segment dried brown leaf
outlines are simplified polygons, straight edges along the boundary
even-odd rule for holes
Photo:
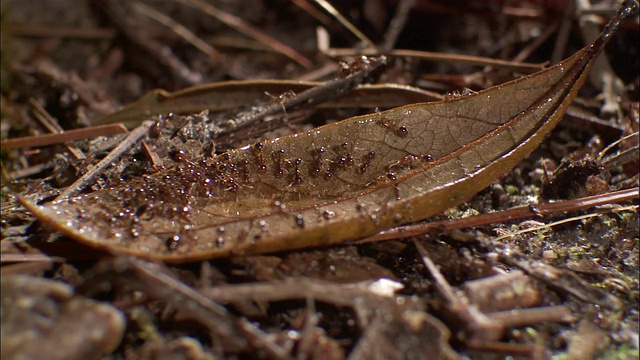
[[[416,104],[349,119],[306,132],[259,143],[196,162],[186,161],[157,175],[134,179],[112,189],[100,191],[48,206],[38,206],[23,199],[23,203],[37,217],[72,238],[102,249],[173,262],[184,262],[216,257],[278,251],[348,242],[397,225],[427,218],[464,201],[510,170],[537,147],[558,122],[584,82],[591,66],[623,18],[635,9],[636,3],[623,8],[598,39],[561,63],[532,75],[470,95],[438,102]]]

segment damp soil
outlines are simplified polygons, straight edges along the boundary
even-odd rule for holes
[[[94,138],[46,146],[2,150],[2,358],[42,355],[63,359],[256,359],[265,358],[354,359],[503,358],[630,359],[639,357],[640,248],[636,197],[620,203],[450,231],[440,230],[385,241],[199,261],[179,265],[161,264],[93,249],[75,242],[39,222],[17,201],[17,195],[45,205],[85,174],[124,140],[125,134],[102,136],[98,132]],[[361,49],[364,45],[335,18],[312,1],[174,1],[19,1],[2,2],[2,140],[52,133],[51,122],[66,131],[94,126],[96,121],[157,88],[174,91],[200,84],[231,80],[285,79],[327,81],[359,69],[358,57],[330,57],[318,46],[317,27],[327,30],[332,48]],[[538,206],[638,187],[638,142],[640,59],[638,16],[624,23],[564,119],[543,144],[511,172],[466,202],[431,220],[465,222],[464,218],[529,205],[534,214]],[[596,2],[594,15],[581,22],[572,2],[398,1],[369,0],[335,2],[334,6],[377,46],[540,63],[565,58],[583,47],[590,26],[599,29],[614,14],[616,5],[608,1]],[[277,114],[249,128],[236,128],[232,114],[243,114],[262,102],[273,107],[296,94],[268,94],[223,113],[165,114],[145,118],[154,122],[147,135],[82,190],[85,194],[128,183],[131,190],[115,195],[124,199],[143,196],[147,205],[134,209],[102,208],[103,220],[123,223],[160,214],[177,219],[188,218],[188,205],[163,207],[162,198],[181,199],[187,188],[206,193],[203,173],[225,165],[207,161],[213,154],[254,143],[254,158],[260,159],[260,141],[307,130],[355,115],[378,112],[380,108],[313,107]],[[445,97],[478,91],[525,74],[520,71],[446,61],[428,61],[388,56],[385,68],[361,81],[412,85]],[[241,19],[258,32],[291,47],[297,56],[274,48],[273,42],[254,38],[220,19]],[[229,118],[224,136],[215,139],[194,124]],[[335,162],[367,171],[368,158],[353,159],[344,151]],[[243,182],[241,163],[237,178],[217,178],[216,188],[229,190]],[[287,182],[303,182],[313,174],[313,168],[300,168]],[[180,35],[183,28],[210,47],[197,46]],[[172,169],[179,181],[155,176],[163,169]],[[601,86],[608,73],[617,75],[615,86]],[[308,157],[320,163],[325,150],[316,148]],[[166,248],[177,247],[182,238],[167,237]],[[218,8],[218,18],[207,13],[206,3]],[[392,33],[397,31],[397,42],[387,43]],[[598,155],[612,143],[605,158]]]

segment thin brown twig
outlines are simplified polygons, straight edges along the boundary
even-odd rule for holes
[[[292,3],[299,7],[305,11],[310,15],[321,23],[327,26],[331,25],[332,19],[316,8],[307,0],[292,0]]]
[[[349,21],[334,7],[326,0],[314,0],[317,4],[334,17],[347,29],[354,35],[370,49],[377,49],[374,43],[355,26]]]
[[[201,39],[187,28],[166,15],[138,1],[136,2],[130,3],[134,10],[171,29],[174,33],[182,38],[207,55],[215,61],[220,63],[224,62],[224,56],[212,46]]]
[[[54,134],[47,134],[23,137],[4,140],[1,143],[1,147],[6,150],[20,148],[45,146],[50,145],[79,140],[102,136],[109,136],[128,132],[122,123],[114,123],[116,124],[101,125],[79,129],[75,129]]]
[[[469,217],[461,219],[449,220],[402,226],[381,232],[373,236],[359,240],[355,243],[365,243],[420,235],[438,230],[450,230],[475,227],[504,222],[538,217],[563,212],[580,210],[602,205],[617,203],[637,199],[640,197],[639,190],[637,187],[631,189],[623,190],[610,193],[552,203],[538,205],[534,207],[530,206],[521,206],[498,212]]]
[[[105,169],[116,161],[121,156],[138,142],[142,137],[146,135],[150,127],[154,123],[151,121],[145,121],[138,127],[130,132],[126,138],[103,159],[80,178],[62,192],[56,199],[56,201],[61,201],[71,196],[75,195],[95,180]]]
[[[262,42],[298,63],[305,68],[309,69],[313,66],[312,62],[289,46],[266,34],[259,29],[248,23],[240,18],[225,12],[217,8],[212,5],[200,0],[175,0],[184,5],[204,12],[209,15],[214,17],[225,24],[250,37]]]
[[[385,57],[366,59],[362,64],[360,69],[356,69],[353,73],[348,76],[321,83],[320,85],[310,88],[298,94],[291,96],[284,96],[280,99],[275,99],[259,106],[255,106],[248,110],[242,110],[234,114],[223,114],[220,118],[229,119],[233,119],[230,126],[219,131],[218,135],[222,135],[234,132],[242,128],[260,121],[267,116],[286,111],[297,110],[303,108],[308,108],[347,93],[353,90],[364,81],[364,79],[373,72],[386,64],[386,59]]]
[[[394,48],[398,38],[400,34],[404,28],[411,10],[413,9],[416,3],[416,0],[401,0],[396,7],[396,11],[384,36],[384,39],[380,48],[381,51],[388,51]]]
[[[418,241],[414,241],[414,245],[418,251],[424,264],[434,281],[438,294],[443,298],[445,310],[459,326],[465,334],[465,339],[467,344],[479,344],[489,341],[495,341],[502,337],[504,326],[500,323],[489,318],[478,310],[476,306],[469,304],[461,299],[450,285],[431,259],[427,251]]]
[[[489,313],[485,315],[492,320],[502,323],[507,328],[523,327],[524,326],[537,324],[545,322],[573,322],[577,319],[572,315],[570,308],[564,305],[560,305],[556,306],[539,307],[535,308],[519,309]]]
[[[175,77],[191,85],[202,82],[202,74],[193,71],[180,59],[175,55],[169,47],[162,43],[150,38],[147,33],[136,28],[137,24],[133,23],[130,16],[127,16],[127,10],[124,2],[108,0],[104,9],[116,27],[120,30],[132,41],[154,57],[153,59],[169,69]]]
[[[46,111],[43,106],[38,103],[35,99],[31,98],[30,97],[29,101],[31,105],[35,108],[34,116],[50,131],[55,134],[61,134],[65,132],[59,125],[55,119]],[[67,145],[66,146],[69,151],[73,154],[76,159],[86,159],[86,157],[82,151],[78,148],[72,145]]]
[[[1,27],[1,31],[9,33],[16,36],[35,37],[50,38],[54,37],[65,38],[88,39],[111,39],[115,37],[117,33],[115,29],[107,28],[92,28],[70,27],[50,26],[32,23],[29,24],[3,23]]]
[[[475,56],[456,54],[448,54],[415,50],[403,49],[395,49],[381,54],[389,56],[414,58],[425,61],[449,62],[483,66],[490,66],[511,69],[519,71],[536,71],[544,68],[544,64],[539,64],[504,60]],[[380,52],[376,50],[366,49],[361,50],[357,49],[335,48],[331,48],[325,53],[329,56],[336,57],[357,56],[364,55],[371,56],[380,55]]]
[[[512,60],[516,62],[521,62],[526,59],[545,42],[554,34],[556,33],[559,27],[559,22],[555,22],[547,27],[544,32],[533,41],[529,44],[516,55]]]

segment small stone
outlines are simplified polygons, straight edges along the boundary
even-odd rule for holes
[[[64,283],[31,276],[17,275],[13,276],[2,276],[1,289],[2,308],[1,317],[1,359],[37,359],[70,360],[99,359],[115,350],[120,343],[125,329],[125,320],[123,314],[112,306],[74,295],[72,288]]]

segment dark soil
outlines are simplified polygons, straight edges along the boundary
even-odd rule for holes
[[[501,358],[638,359],[640,315],[638,197],[590,208],[457,230],[439,230],[408,238],[265,255],[202,261],[176,266],[105,253],[83,246],[41,224],[17,201],[16,194],[45,205],[108,154],[124,137],[116,135],[34,148],[2,149],[2,358],[119,359],[219,359],[227,358],[372,359]],[[39,118],[48,113],[63,130],[85,128],[156,88],[176,91],[193,85],[231,80],[283,79],[327,81],[337,77],[340,61],[354,58],[333,58],[319,51],[315,30],[322,26],[329,34],[332,48],[360,49],[363,44],[332,16],[311,1],[208,1],[225,13],[233,15],[295,50],[301,56],[296,60],[188,5],[199,1],[9,0],[2,2],[2,140],[52,133]],[[510,173],[465,203],[437,217],[434,221],[463,221],[469,216],[506,210],[523,205],[530,207],[600,195],[638,187],[638,136],[640,88],[640,29],[637,15],[624,23],[567,114],[545,143]],[[388,47],[537,63],[565,59],[587,43],[582,36],[601,29],[617,8],[613,1],[597,1],[592,14],[580,14],[572,1],[451,1],[417,0],[400,26],[396,12],[406,1],[338,1],[333,5],[375,44],[382,46],[397,25],[398,39]],[[480,90],[535,71],[472,65],[450,61],[427,61],[389,56],[387,67],[364,81],[408,84],[445,96]],[[154,144],[161,166],[333,122],[377,109],[311,108],[273,117],[275,126],[260,124],[212,142]],[[155,164],[139,142],[84,191],[89,192],[149,173]],[[207,54],[156,20],[144,5],[165,15],[215,49]],[[188,116],[163,114],[150,119],[169,119],[175,123],[219,114],[205,113]],[[285,101],[292,94],[267,94],[247,103]],[[615,74],[615,85],[602,87],[603,78]],[[629,137],[613,146],[601,160],[599,153],[625,136]]]

